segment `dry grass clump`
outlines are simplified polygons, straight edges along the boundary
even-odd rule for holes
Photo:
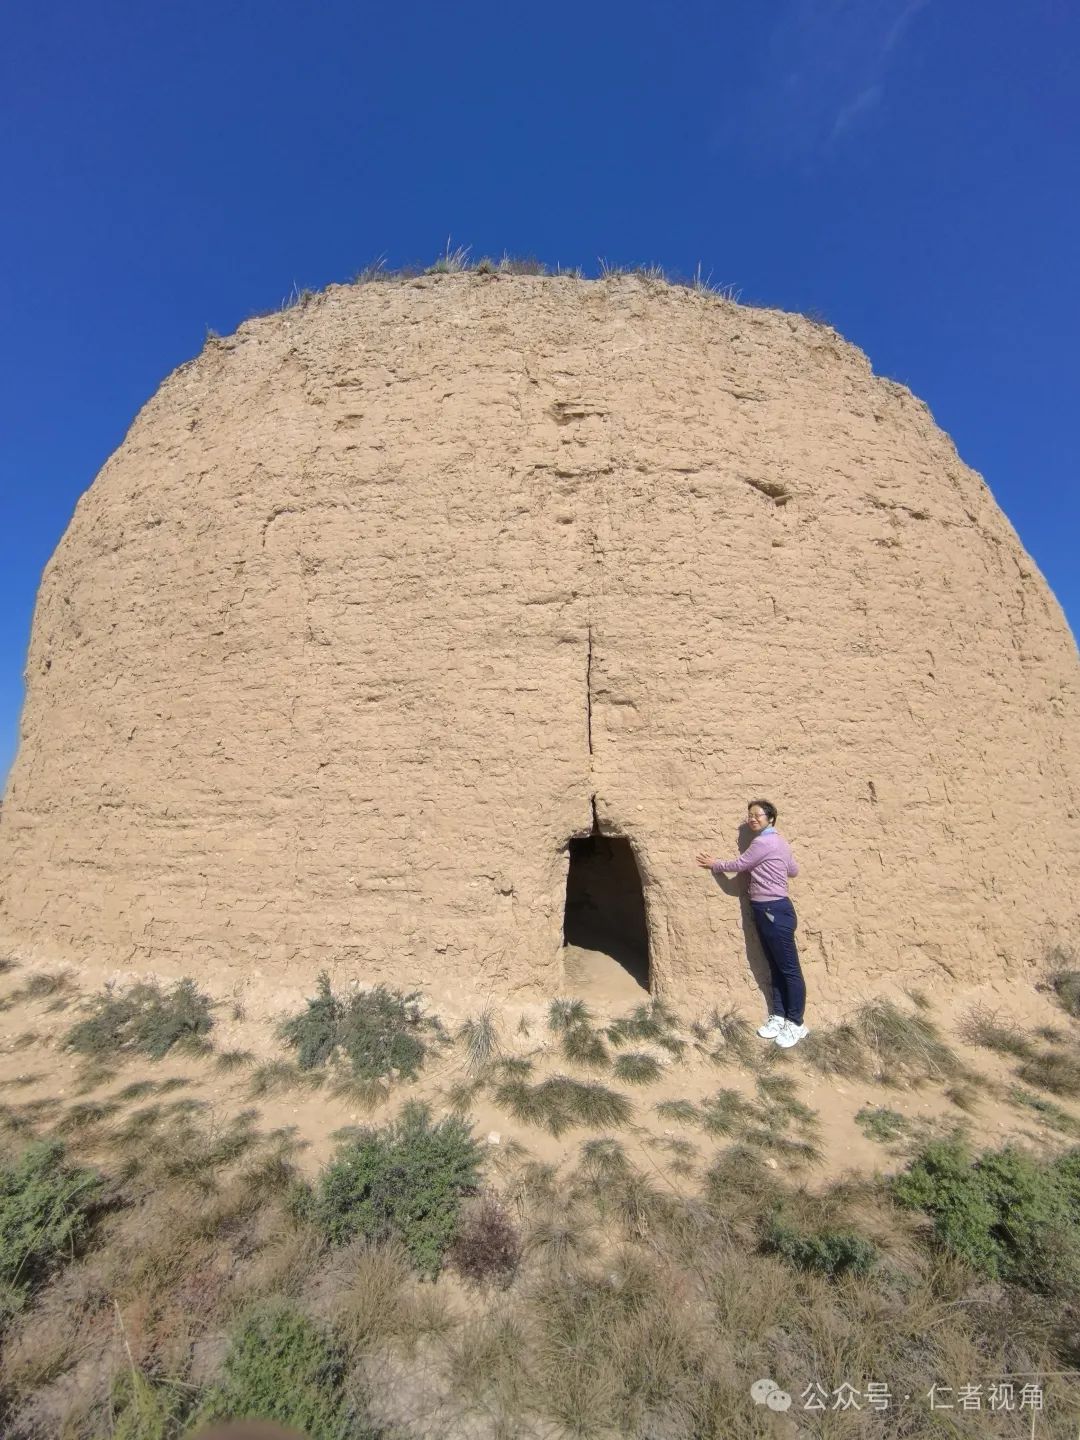
[[[425,271],[426,274],[448,274],[461,273],[471,268],[469,261],[470,247],[458,246],[451,250],[449,238],[445,250]]]
[[[330,1093],[335,1097],[366,1111],[371,1111],[388,1099],[391,1092],[391,1082],[389,1078],[374,1079],[358,1076],[340,1070],[331,1078]]]
[[[593,1069],[603,1069],[610,1065],[611,1058],[603,1038],[596,1030],[585,1024],[576,1024],[564,1029],[561,1036],[561,1049],[564,1056],[570,1063]]]
[[[600,1248],[602,1238],[596,1224],[596,1216],[576,1202],[561,1203],[554,1197],[549,1197],[537,1205],[523,1236],[524,1252],[543,1267],[558,1271],[594,1256]]]
[[[455,1115],[461,1117],[468,1115],[480,1095],[485,1091],[491,1080],[490,1072],[482,1072],[452,1082],[446,1086],[442,1093],[451,1112]]]
[[[722,1217],[725,1224],[752,1233],[762,1214],[770,1210],[785,1188],[777,1171],[766,1166],[764,1156],[757,1150],[742,1143],[735,1143],[720,1151],[704,1177],[703,1194],[705,1203],[716,1217]]]
[[[624,1238],[642,1239],[669,1223],[673,1202],[672,1192],[661,1187],[656,1176],[648,1175],[630,1164],[617,1147],[606,1150],[583,1151],[581,1163],[571,1178],[573,1195],[588,1198],[602,1224],[609,1226],[614,1223]]]
[[[957,1032],[963,1040],[974,1046],[1021,1058],[1027,1058],[1034,1052],[1030,1040],[1021,1028],[1010,1022],[1003,1023],[999,1018],[999,1013],[981,1005],[972,1008],[957,1026]]]
[[[663,1073],[663,1068],[656,1057],[646,1052],[631,1052],[620,1055],[614,1062],[613,1073],[615,1078],[625,1083],[638,1085],[652,1083],[659,1079]]]
[[[920,1083],[928,1079],[943,1079],[959,1072],[960,1064],[955,1054],[941,1039],[935,1025],[922,1013],[905,1013],[890,1001],[873,1001],[861,1007],[857,1019],[858,1030],[866,1036],[867,1046],[875,1058],[875,1078],[886,1084]]]
[[[470,1074],[476,1075],[484,1071],[501,1056],[501,1047],[497,1015],[494,1007],[488,1006],[472,1017],[466,1019],[459,1028],[455,1038],[465,1053],[466,1067]]]
[[[700,1124],[701,1112],[694,1102],[680,1098],[658,1102],[654,1108],[657,1114],[662,1118],[675,1121],[684,1124]]]
[[[258,1099],[269,1095],[285,1093],[294,1089],[317,1089],[325,1083],[325,1076],[317,1072],[304,1071],[295,1063],[284,1060],[274,1060],[255,1067],[249,1078],[247,1092],[250,1099]]]
[[[639,1006],[628,1016],[620,1018],[607,1027],[606,1034],[613,1045],[620,1047],[628,1043],[650,1042],[666,1049],[675,1060],[681,1058],[686,1048],[685,1042],[680,1038],[678,1017],[660,1001],[655,1000]]]
[[[699,1109],[700,1123],[705,1132],[712,1136],[729,1136],[744,1130],[760,1113],[755,1105],[734,1089],[722,1088],[701,1102]]]
[[[548,1027],[552,1032],[561,1033],[573,1027],[592,1024],[592,1015],[583,1000],[558,997],[550,1003],[548,1015]]]
[[[691,1030],[699,1044],[716,1064],[735,1063],[755,1069],[767,1053],[748,1021],[732,1009],[722,1013],[714,1008],[707,1022],[694,1022]]]
[[[798,1055],[822,1074],[852,1079],[869,1079],[871,1072],[871,1062],[861,1037],[853,1024],[843,1023],[835,1026],[814,1028],[798,1047]]]
[[[223,1117],[210,1113],[204,1102],[181,1100],[168,1105],[154,1104],[133,1112],[111,1132],[115,1172],[123,1183],[152,1187],[174,1181],[194,1186],[205,1193],[216,1188],[219,1172],[251,1154],[259,1142],[253,1110]]]
[[[463,1322],[446,1342],[446,1366],[450,1384],[456,1397],[466,1408],[486,1417],[495,1417],[503,1435],[512,1435],[511,1419],[528,1407],[531,1380],[527,1366],[528,1342],[520,1318],[505,1310],[496,1310]]]
[[[152,1096],[158,1092],[158,1082],[146,1079],[129,1083],[117,1092],[116,1099],[124,1103],[129,1103]]]
[[[1075,966],[1074,957],[1062,950],[1058,949],[1051,952],[1047,957],[1048,965],[1047,982],[1059,1005],[1074,1019],[1080,1019],[1080,970]]]
[[[529,1312],[536,1336],[528,1362],[531,1403],[541,1415],[576,1435],[698,1434],[690,1418],[701,1387],[701,1375],[712,1370],[705,1314],[690,1278],[635,1247],[625,1248],[598,1268],[578,1266],[538,1283],[529,1296]]]
[[[849,1078],[868,1079],[890,1086],[917,1086],[929,1080],[944,1080],[960,1075],[963,1068],[957,1056],[941,1038],[936,1027],[920,1009],[905,1013],[891,1000],[875,1000],[862,1005],[851,1023],[813,1030],[800,1045],[798,1053],[820,1072]]]
[[[814,1126],[817,1122],[817,1113],[798,1099],[796,1083],[792,1077],[779,1074],[760,1076],[755,1084],[758,1092],[765,1102],[772,1107],[775,1113],[793,1122],[797,1122],[805,1126]]]
[[[77,991],[77,987],[68,972],[53,972],[37,972],[30,975],[23,984],[11,992],[0,1004],[0,1011],[7,1011],[18,1003],[34,1000],[50,1000],[47,1011],[63,1010]],[[6,968],[13,968],[13,962]]]
[[[215,1063],[218,1070],[227,1073],[240,1069],[252,1063],[255,1058],[252,1051],[241,1049],[232,1049],[219,1052],[215,1058]]]
[[[339,1269],[347,1278],[335,1294],[330,1312],[335,1325],[353,1354],[396,1340],[409,1353],[423,1336],[447,1333],[453,1321],[442,1297],[417,1282],[407,1251],[396,1241],[374,1244],[359,1240],[339,1254]]]
[[[1035,1112],[1044,1123],[1063,1134],[1074,1136],[1080,1134],[1080,1122],[1052,1101],[1033,1094],[1019,1086],[1012,1086],[1006,1094],[1012,1104]]]
[[[876,1107],[864,1106],[854,1115],[855,1122],[868,1137],[884,1144],[907,1140],[910,1135],[910,1123],[904,1115],[887,1107]]]
[[[549,1007],[548,1028],[559,1035],[561,1052],[570,1063],[593,1069],[606,1068],[610,1063],[610,1056],[603,1037],[593,1025],[591,1012],[581,999],[555,998]]]
[[[461,1277],[474,1285],[494,1284],[505,1287],[512,1280],[520,1262],[523,1248],[521,1235],[498,1197],[492,1191],[485,1191],[465,1204],[454,1241],[448,1252],[448,1261]]]
[[[1035,1087],[1066,1098],[1080,1097],[1080,1054],[1074,1049],[1053,1047],[1034,1053],[1019,1066],[1016,1072],[1020,1079]]]
[[[818,1142],[816,1113],[797,1099],[794,1079],[780,1075],[759,1076],[757,1084],[759,1100],[751,1100],[732,1088],[721,1089],[697,1104],[686,1100],[665,1101],[656,1106],[657,1114],[664,1118],[699,1127],[709,1136],[737,1139],[743,1148],[768,1151],[772,1157],[796,1165],[816,1165],[824,1158]]]
[[[96,1129],[102,1125],[112,1116],[120,1112],[124,1108],[119,1099],[107,1101],[89,1102],[77,1102],[69,1106],[65,1114],[59,1118],[53,1128],[53,1133],[62,1136],[70,1136],[77,1133]]]
[[[545,1128],[556,1137],[575,1125],[596,1129],[629,1124],[633,1114],[633,1106],[628,1098],[595,1082],[584,1082],[562,1075],[554,1075],[536,1085],[514,1078],[504,1081],[496,1088],[494,1097],[497,1104],[522,1122]]]
[[[37,1135],[43,1125],[49,1122],[62,1108],[59,1100],[48,1096],[18,1104],[0,1104],[0,1130],[13,1137],[29,1139]]]
[[[966,1114],[971,1115],[976,1112],[979,1098],[978,1088],[969,1080],[959,1080],[944,1089],[944,1095],[960,1110]]]

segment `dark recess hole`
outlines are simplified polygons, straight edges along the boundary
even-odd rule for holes
[[[626,970],[643,989],[650,990],[649,945],[645,903],[639,872],[630,842],[626,838],[595,833],[589,836],[570,839],[563,943],[607,954]]]

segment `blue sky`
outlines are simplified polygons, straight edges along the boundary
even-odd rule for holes
[[[344,280],[379,255],[393,265],[432,261],[450,237],[477,255],[507,251],[596,272],[599,259],[706,272],[752,301],[819,314],[867,351],[877,371],[903,381],[925,399],[968,463],[980,471],[1080,632],[1077,382],[1080,99],[1072,67],[1080,48],[1080,9],[1070,0],[769,0],[582,3],[569,10],[462,3],[377,7],[337,0],[186,0],[185,5],[51,0],[8,9],[0,58],[0,179],[6,214],[0,248],[0,778],[13,759],[31,612],[40,574],[82,493],[166,373],[200,349],[207,326],[224,333],[299,288]]]

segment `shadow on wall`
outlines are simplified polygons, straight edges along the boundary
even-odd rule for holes
[[[651,990],[648,929],[644,896],[638,867],[629,839],[596,833],[570,840],[564,924],[564,943],[610,955],[644,990]]]
[[[741,918],[747,962],[763,998],[767,1012],[771,1013],[773,1002],[770,968],[761,946],[755,926],[747,892],[749,880],[744,876],[721,873],[714,877],[720,889],[728,896],[739,899]],[[740,854],[747,848],[754,836],[748,825],[744,823],[740,826],[738,834],[738,850]]]

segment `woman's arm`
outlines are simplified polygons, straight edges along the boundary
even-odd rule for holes
[[[746,850],[737,859],[727,860],[712,860],[709,867],[713,872],[742,873],[751,869],[765,858],[769,852],[768,844],[762,842],[762,837],[755,837]]]

